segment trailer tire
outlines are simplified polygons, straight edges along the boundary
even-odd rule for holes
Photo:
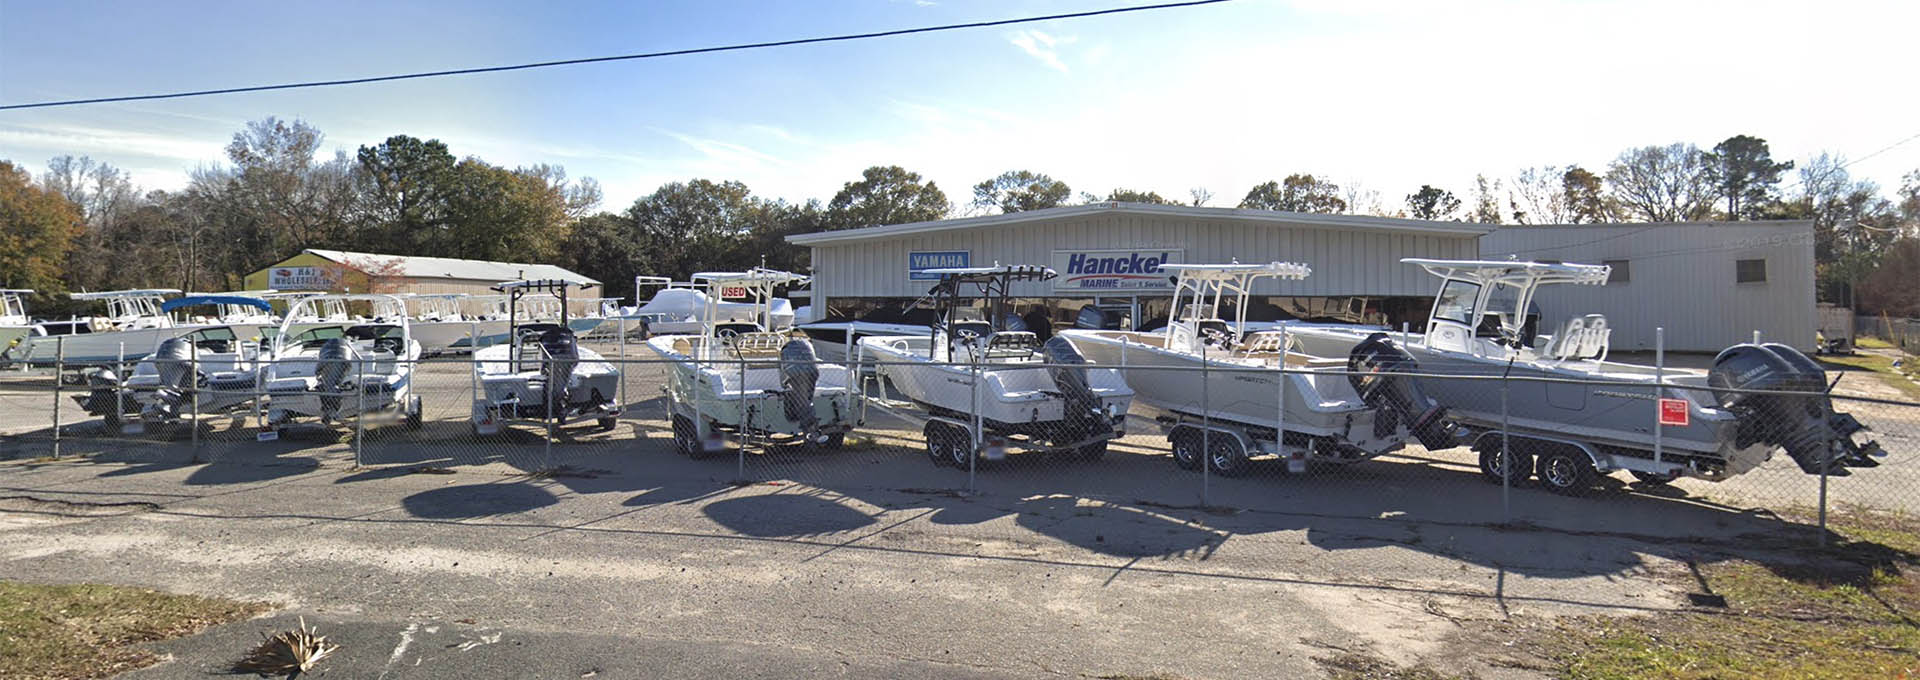
[[[1173,462],[1180,468],[1186,470],[1198,470],[1202,456],[1199,450],[1201,443],[1198,432],[1188,428],[1177,429],[1169,435],[1169,440]]]
[[[596,423],[598,430],[603,432],[616,430],[618,423],[618,418],[609,416],[611,417],[602,417],[597,419]]]
[[[407,430],[420,430],[423,423],[423,405],[421,397],[414,395],[410,395],[406,403],[403,421]]]
[[[671,423],[674,447],[677,453],[693,458],[698,457],[699,445],[696,429],[693,422],[683,416],[673,415]]]
[[[818,448],[823,450],[836,451],[844,448],[846,435],[845,433],[835,433],[827,437],[824,441],[817,444]]]
[[[1212,472],[1223,477],[1237,477],[1246,475],[1252,468],[1244,446],[1238,437],[1223,433],[1209,438],[1210,450],[1205,462],[1210,466]]]
[[[936,421],[928,421],[923,428],[923,439],[927,449],[929,458],[936,467],[947,466],[952,460],[951,455],[946,448],[954,444],[946,426]]]
[[[1507,484],[1516,486],[1525,482],[1534,469],[1534,462],[1531,455],[1518,440],[1509,443],[1506,465],[1502,466],[1502,448],[1496,440],[1489,444],[1482,444],[1475,447],[1479,454],[1479,465],[1482,475],[1493,484],[1503,484],[1503,475]]]
[[[1108,448],[1109,441],[1105,440],[1085,445],[1073,450],[1072,455],[1074,459],[1089,462],[1099,461],[1104,456]]]
[[[1677,477],[1670,475],[1660,474],[1645,472],[1637,470],[1630,470],[1630,475],[1639,483],[1644,486],[1653,487],[1663,487],[1669,485]]]
[[[1591,460],[1584,452],[1569,446],[1552,446],[1539,456],[1536,475],[1542,485],[1548,490],[1561,495],[1576,496],[1586,495],[1592,491],[1598,475]]]

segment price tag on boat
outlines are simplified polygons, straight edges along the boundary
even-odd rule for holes
[[[1663,426],[1677,426],[1684,427],[1689,425],[1689,415],[1688,402],[1683,399],[1677,399],[1661,398],[1659,402],[1659,423]]]

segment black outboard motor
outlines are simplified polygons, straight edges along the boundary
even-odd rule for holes
[[[1736,445],[1770,444],[1782,447],[1807,474],[1849,475],[1847,467],[1871,467],[1879,464],[1874,458],[1885,455],[1876,442],[1855,443],[1851,435],[1867,429],[1850,415],[1834,412],[1826,387],[1824,371],[1798,350],[1779,344],[1758,345],[1747,343],[1729,347],[1717,356],[1707,379],[1720,406],[1740,416]],[[1753,394],[1731,390],[1754,390],[1805,393],[1801,394]]]
[[[1390,434],[1398,422],[1405,422],[1422,445],[1433,451],[1457,446],[1452,428],[1445,417],[1447,410],[1425,394],[1415,375],[1418,365],[1411,355],[1394,344],[1385,333],[1373,333],[1353,348],[1348,361],[1349,381],[1365,403],[1379,410],[1381,417],[1375,419],[1376,436]]]
[[[784,344],[780,351],[780,377],[782,388],[782,406],[787,419],[805,427],[811,427],[816,420],[813,404],[813,398],[819,375],[817,354],[809,341],[796,339]]]
[[[189,390],[194,387],[191,344],[185,337],[173,337],[161,342],[149,359],[156,368],[159,378],[155,393],[155,400],[142,411],[142,419],[169,419],[177,416],[181,405],[189,396]]]
[[[569,327],[558,326],[541,332],[538,340],[547,358],[542,368],[546,386],[546,395],[550,408],[550,415],[561,415],[571,402],[567,393],[573,373],[579,362],[579,353],[576,336]]]
[[[104,367],[89,371],[85,375],[89,390],[87,396],[75,398],[85,411],[92,415],[107,416],[111,419],[117,418],[124,413],[136,410],[137,404],[130,399],[121,399],[118,395],[121,389],[121,380],[114,370]]]
[[[331,338],[324,341],[318,350],[315,374],[318,382],[319,396],[323,420],[331,421],[339,409],[344,392],[349,387],[360,389],[358,385],[347,385],[347,376],[353,353],[348,340],[344,338]]]
[[[1049,368],[1050,376],[1065,398],[1065,419],[1076,438],[1090,436],[1101,430],[1112,427],[1104,419],[1099,398],[1090,387],[1086,368],[1078,368],[1089,363],[1065,336],[1054,336],[1043,344],[1042,351],[1046,363],[1068,365]]]

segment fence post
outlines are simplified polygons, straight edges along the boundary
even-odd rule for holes
[[[365,388],[364,380],[366,373],[366,357],[362,353],[359,357],[356,373],[352,382],[357,396],[357,412],[355,418],[354,450],[355,464],[356,468],[363,466],[364,419],[366,414],[365,405]]]
[[[62,385],[64,369],[64,336],[56,336],[55,367],[55,380],[52,416],[53,420],[52,445],[52,457],[56,459],[61,457],[60,403],[62,399]]]
[[[979,362],[980,358],[977,352],[972,355],[970,401],[972,405],[973,425],[970,440],[971,445],[968,468],[967,491],[972,493],[977,491],[976,478],[978,460],[983,453],[984,442],[981,385],[984,376]]]
[[[184,378],[188,381],[188,387],[191,391],[191,436],[194,460],[200,461],[200,398],[198,362],[198,343],[189,339],[190,353],[190,367],[189,375]]]
[[[1829,476],[1828,471],[1830,463],[1823,463],[1819,477],[1818,506],[1818,516],[1819,546],[1826,547],[1830,543],[1828,531],[1827,515],[1828,511],[1828,484]]]
[[[1289,472],[1292,472],[1291,465],[1288,453],[1285,449],[1286,399],[1286,380],[1285,367],[1287,340],[1287,329],[1282,325],[1280,329],[1280,348],[1276,364],[1277,371],[1277,409],[1275,453],[1279,455],[1283,462],[1287,462],[1289,466]]]
[[[1211,447],[1210,443],[1211,429],[1210,404],[1211,381],[1210,376],[1210,362],[1207,356],[1207,343],[1201,339],[1200,344],[1202,378],[1201,439],[1201,449],[1198,453],[1201,470],[1202,488],[1202,507],[1211,507],[1210,496],[1210,485]]]
[[[545,385],[542,395],[544,401],[543,410],[545,417],[542,472],[551,472],[554,468],[552,457],[552,446],[556,433],[556,422],[554,418],[553,408],[555,390],[564,390],[566,385],[556,385],[549,381]],[[542,344],[541,348],[542,362],[542,376],[553,376],[553,359]]]
[[[1511,480],[1516,472],[1511,469],[1515,463],[1510,451],[1509,374],[1503,373],[1500,390],[1501,406],[1501,472],[1503,519],[1503,524],[1512,523],[1510,498]]]
[[[1653,437],[1654,449],[1654,459],[1657,467],[1663,467],[1663,441],[1664,427],[1661,411],[1661,400],[1664,396],[1664,327],[1656,327],[1656,360],[1655,371],[1656,383],[1653,391],[1654,421]]]
[[[1762,336],[1761,335],[1761,331],[1757,329],[1752,331],[1752,344],[1760,344]]]
[[[739,418],[739,440],[736,445],[737,453],[737,462],[736,479],[745,479],[744,464],[746,448],[752,436],[751,425],[751,408],[748,403],[747,378],[747,363],[743,352],[737,352],[740,359],[740,381],[737,387],[740,396],[737,402],[737,414]]]
[[[129,376],[126,369],[124,351],[125,342],[118,343],[117,357],[115,365],[116,371],[115,376],[118,384],[114,389],[115,396],[114,415],[108,422],[121,423],[125,415],[124,402],[124,384]],[[117,436],[122,432],[113,432]],[[119,428],[124,431],[124,424]]]

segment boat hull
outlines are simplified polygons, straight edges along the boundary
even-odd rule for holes
[[[803,411],[797,419],[784,406],[779,362],[756,359],[743,362],[726,358],[704,361],[696,359],[698,336],[656,336],[648,340],[649,347],[671,362],[666,386],[677,416],[697,416],[710,424],[735,431],[755,434],[794,436],[845,433],[856,424],[848,368],[838,364],[816,363],[818,374],[811,400],[811,419]]]

